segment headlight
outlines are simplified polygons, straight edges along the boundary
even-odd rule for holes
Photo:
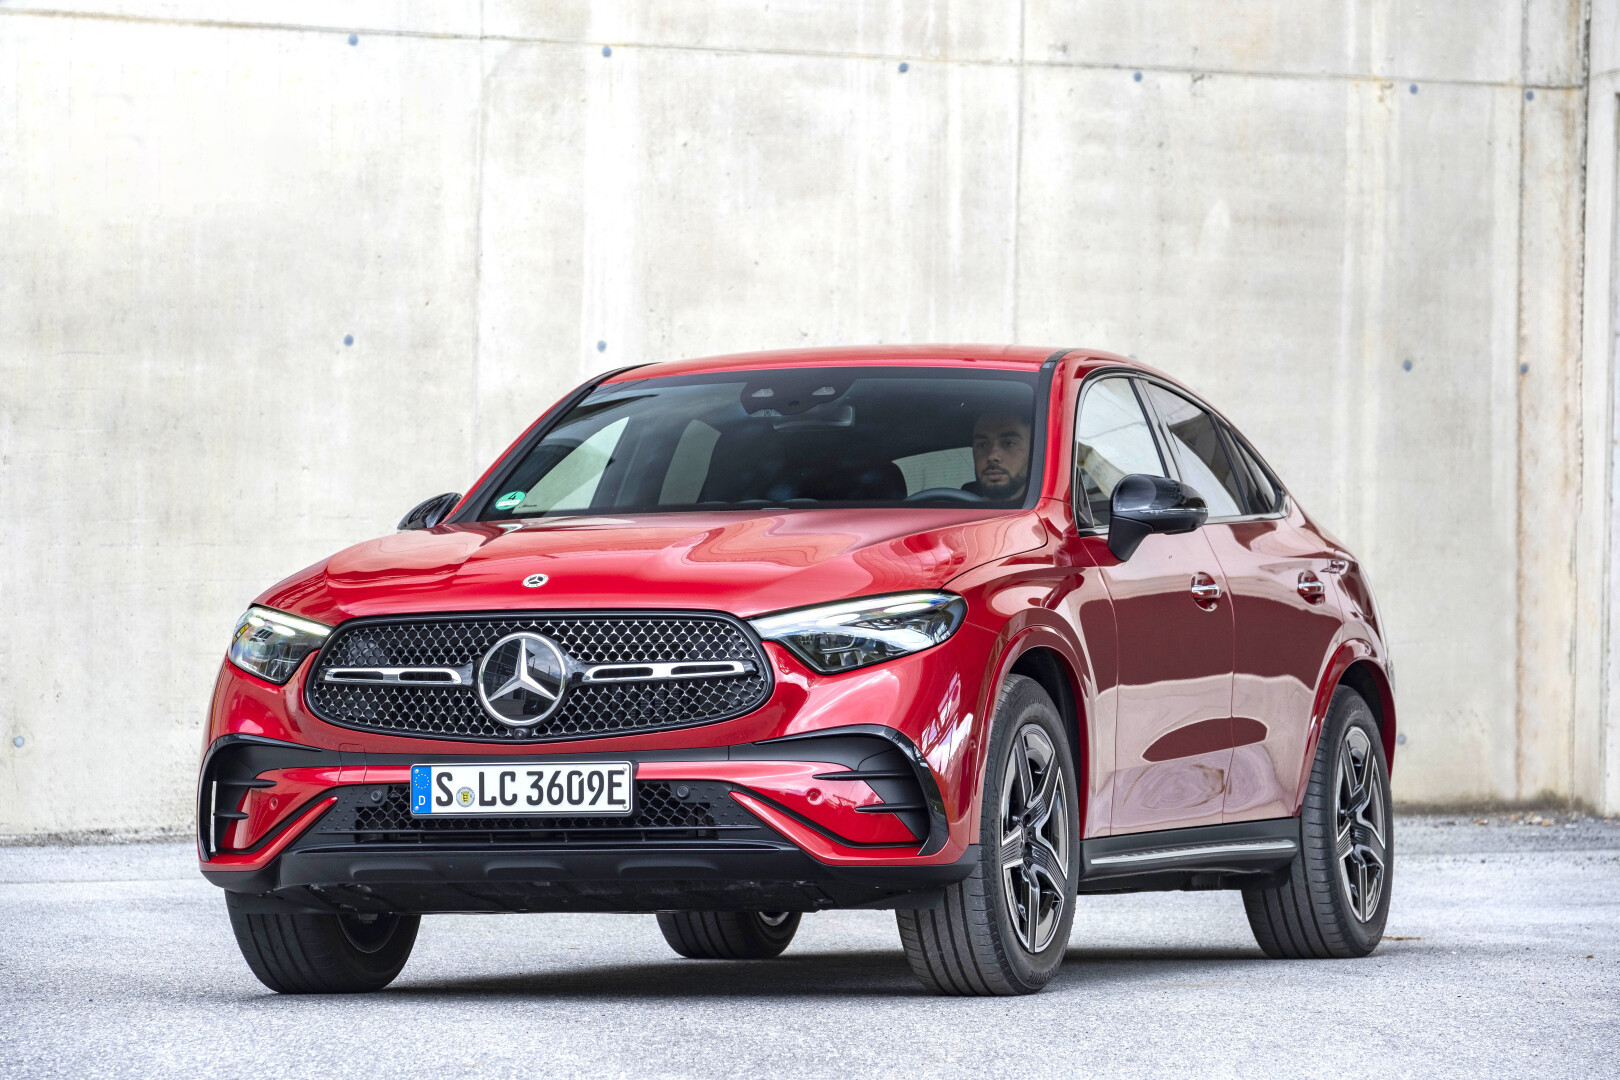
[[[948,639],[963,622],[967,604],[960,596],[938,592],[918,592],[851,601],[771,615],[750,621],[763,639],[778,642],[794,652],[818,673],[831,674],[863,667],[927,649]]]
[[[285,684],[308,654],[320,648],[331,631],[330,627],[267,608],[255,606],[249,608],[238,622],[228,653],[230,662],[242,669],[276,684]]]

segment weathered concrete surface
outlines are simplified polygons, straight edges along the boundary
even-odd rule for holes
[[[667,950],[650,916],[441,916],[425,918],[414,955],[395,985],[380,995],[316,999],[275,997],[254,980],[237,952],[218,892],[198,878],[184,845],[74,848],[0,848],[0,1018],[0,1073],[9,1077],[312,1076],[402,1077],[633,1076],[949,1076],[1099,1074],[1114,1076],[1608,1076],[1620,1069],[1620,823],[1531,825],[1494,818],[1485,826],[1419,818],[1398,820],[1396,887],[1386,943],[1358,961],[1270,962],[1255,948],[1236,893],[1200,893],[1081,898],[1068,964],[1044,994],[1012,1000],[958,1000],[923,995],[906,968],[890,912],[842,912],[811,915],[781,960],[745,963],[686,962]]]
[[[1572,798],[1620,808],[1614,617],[1609,282],[1616,49],[1614,0],[1594,6],[1589,96],[1578,0],[1301,5],[925,0],[520,3],[396,2],[207,5],[194,0],[0,0],[0,487],[13,511],[0,528],[0,834],[186,822],[200,720],[231,620],[263,586],[347,543],[384,532],[420,497],[465,487],[530,418],[586,373],[630,362],[781,345],[954,339],[1104,345],[1187,377],[1249,432],[1310,509],[1368,561],[1394,638],[1404,735],[1396,795],[1409,800]],[[88,647],[90,629],[130,641]]]

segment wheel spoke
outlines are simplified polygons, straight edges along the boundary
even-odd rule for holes
[[[1032,826],[1038,830],[1049,821],[1058,802],[1059,786],[1061,782],[1061,769],[1056,761],[1048,761],[1035,803],[1037,814]]]
[[[1035,845],[1032,862],[1031,872],[1046,879],[1052,892],[1060,899],[1067,895],[1068,887],[1065,864],[1055,850],[1042,840]]]
[[[1386,863],[1387,850],[1386,845],[1380,830],[1376,829],[1369,823],[1358,821],[1358,826],[1355,830],[1359,847],[1381,867]]]
[[[1016,767],[1021,799],[1021,808],[1027,809],[1036,796],[1036,786],[1033,779],[1030,760],[1030,753],[1026,737],[1021,736],[1017,741],[1013,753]]]
[[[1044,896],[1049,906],[1043,913],[1037,909],[1037,921],[1035,929],[1031,935],[1033,940],[1032,951],[1039,951],[1050,945],[1062,916],[1065,902],[1065,893],[1056,891],[1049,887],[1044,891]]]
[[[1016,825],[1010,833],[1004,833],[1002,838],[1000,854],[1000,865],[1004,867],[1021,863],[1026,839],[1025,829],[1020,825]]]
[[[1037,935],[1040,919],[1041,888],[1038,875],[1033,872],[1026,872],[1024,876],[1027,900],[1027,931],[1023,936],[1024,947],[1031,952],[1037,952],[1039,947]]]
[[[1340,807],[1347,812],[1355,807],[1359,792],[1357,781],[1355,764],[1348,738],[1341,744],[1339,758],[1340,777],[1339,792]]]
[[[1364,841],[1377,849],[1381,861],[1386,849],[1386,843],[1384,827],[1386,819],[1382,799],[1375,783],[1369,783],[1368,797],[1354,815],[1354,823],[1358,827],[1357,831],[1365,837]]]

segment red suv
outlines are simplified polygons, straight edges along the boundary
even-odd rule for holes
[[[1305,515],[1252,445],[1178,382],[1124,358],[1081,349],[913,346],[764,353],[624,368],[583,385],[543,415],[465,495],[441,495],[411,510],[395,535],[353,546],[267,590],[241,618],[216,684],[199,782],[198,839],[203,875],[223,889],[238,942],[256,976],[282,993],[381,989],[405,964],[424,912],[653,912],[674,951],[691,958],[768,958],[787,947],[804,913],[839,907],[894,908],[908,961],[924,984],[946,994],[1010,994],[1039,990],[1060,966],[1079,893],[1177,889],[1240,889],[1258,944],[1272,957],[1363,956],[1379,943],[1392,889],[1389,769],[1396,729],[1389,659],[1372,593],[1355,557]]]

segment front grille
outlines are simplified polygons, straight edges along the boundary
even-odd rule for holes
[[[626,734],[715,722],[748,713],[763,704],[772,689],[767,661],[753,638],[738,621],[719,614],[610,614],[508,613],[497,615],[355,620],[338,626],[318,657],[305,694],[310,708],[321,719],[344,726],[418,736],[504,742],[527,742]],[[533,728],[513,728],[485,714],[472,686],[325,683],[322,674],[332,667],[418,667],[476,669],[485,652],[503,636],[530,630],[552,639],[577,665],[646,664],[731,660],[751,663],[753,670],[745,674],[632,682],[571,683],[556,710]]]
[[[700,781],[637,781],[633,814],[622,818],[414,816],[410,815],[408,785],[356,785],[341,790],[338,804],[322,818],[317,833],[326,836],[340,834],[359,844],[373,843],[462,846],[468,844],[585,845],[718,840],[760,830],[760,825],[730,797],[728,784]]]

